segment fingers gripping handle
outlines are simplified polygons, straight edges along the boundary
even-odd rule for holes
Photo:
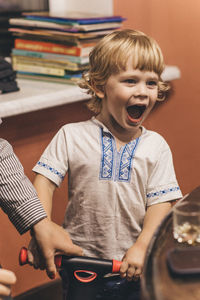
[[[28,264],[28,251],[26,247],[22,247],[19,254],[19,264],[22,266],[26,264]],[[57,268],[60,268],[61,266],[62,261],[62,257],[61,255],[57,255],[56,257],[55,255],[55,264]]]
[[[85,261],[82,263],[86,265],[85,266],[89,264],[91,260],[96,261],[91,264],[95,267],[96,263],[98,266],[99,264],[101,269],[102,268],[104,263],[105,266],[105,262],[110,264],[112,265],[112,268],[108,271],[114,273],[119,273],[122,262],[121,261],[113,260],[109,262],[110,261],[104,260],[91,258],[83,257],[77,257],[76,259],[76,263],[80,264],[80,261]],[[62,263],[67,265],[70,264],[70,260],[72,264],[74,262],[72,261],[76,258],[59,255],[56,255],[54,259],[55,263],[55,264],[58,269],[61,268]],[[19,264],[22,266],[26,264],[28,264],[28,252],[27,248],[23,247],[22,247],[19,254]]]

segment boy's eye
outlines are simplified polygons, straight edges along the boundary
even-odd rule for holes
[[[158,82],[153,80],[151,80],[147,82],[147,85],[152,86],[157,86],[158,84]]]
[[[125,79],[124,82],[130,84],[135,84],[137,81],[134,79],[128,78],[130,79]]]

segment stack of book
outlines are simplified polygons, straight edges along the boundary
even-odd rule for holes
[[[9,21],[11,26],[10,30],[14,36],[14,47],[11,53],[13,69],[17,71],[18,77],[67,83],[76,83],[82,75],[82,72],[88,68],[89,58],[89,53],[101,38],[114,30],[120,29],[124,20],[121,16],[111,16],[85,15],[76,13],[70,13],[64,16],[54,16],[47,12],[39,13],[23,13],[23,18],[11,18]]]

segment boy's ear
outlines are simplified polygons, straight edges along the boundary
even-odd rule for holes
[[[101,85],[97,86],[93,86],[93,89],[95,93],[99,98],[103,99],[105,95],[104,96],[104,91],[103,86],[99,86]]]

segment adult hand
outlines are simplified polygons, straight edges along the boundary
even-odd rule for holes
[[[51,279],[55,278],[56,272],[56,267],[54,262],[54,258],[55,254],[60,254],[82,256],[84,251],[78,246],[73,243],[69,235],[62,227],[51,221],[46,218],[34,225],[32,229],[32,235],[33,237],[29,245],[28,250],[28,258],[29,264],[34,265],[35,268],[46,269],[47,274]]]
[[[11,292],[11,285],[15,284],[16,282],[16,278],[15,274],[11,271],[3,269],[0,269],[0,300],[3,300],[5,296],[9,296]]]

